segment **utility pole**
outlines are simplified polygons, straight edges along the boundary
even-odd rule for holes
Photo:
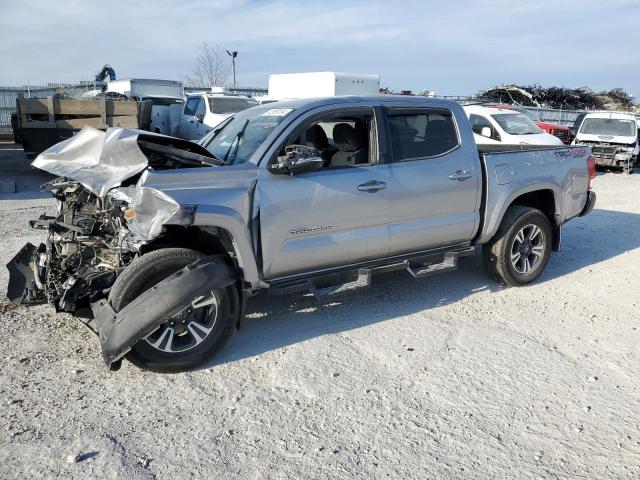
[[[236,59],[238,52],[239,51],[232,51],[226,50],[227,54],[231,57],[232,61],[233,81],[233,87],[235,90],[236,86]]]

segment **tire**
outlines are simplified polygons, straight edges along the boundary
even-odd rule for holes
[[[133,346],[127,356],[130,361],[141,368],[162,373],[172,373],[186,371],[205,363],[216,355],[228,341],[236,327],[236,317],[238,298],[235,286],[213,290],[210,299],[198,300],[206,306],[193,305],[191,314],[187,311],[170,319],[144,339]],[[117,279],[109,295],[109,300],[116,313],[141,294],[161,281],[204,255],[198,251],[182,248],[165,248],[156,250],[135,259],[122,273]]]
[[[489,274],[499,282],[511,286],[521,286],[531,283],[541,275],[549,259],[552,246],[552,232],[549,220],[541,211],[534,208],[522,206],[512,206],[508,209],[496,234],[488,243],[483,246],[483,262]]]

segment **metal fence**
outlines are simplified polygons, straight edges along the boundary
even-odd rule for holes
[[[23,94],[27,98],[35,97],[44,98],[59,93],[66,93],[72,96],[79,96],[88,91],[97,88],[93,82],[83,82],[76,84],[60,84],[50,83],[44,86],[22,86],[4,87],[0,86],[0,136],[7,136],[11,134],[11,124],[10,122],[11,114],[16,111],[16,101],[19,94]],[[227,89],[232,93],[255,97],[254,96],[266,95],[268,89],[257,87],[239,87]],[[183,86],[183,93],[206,90],[202,87]]]
[[[0,135],[7,136],[11,131],[11,124],[10,122],[11,114],[16,111],[16,101],[20,93],[27,98],[36,97],[45,98],[54,94],[64,92],[74,96],[78,96],[87,91],[94,88],[91,82],[77,84],[60,84],[52,83],[42,86],[24,86],[4,87],[0,86]]]
[[[564,125],[568,126],[572,126],[580,113],[584,111],[570,110],[560,110],[544,108],[526,107],[527,110],[532,112],[542,121]]]

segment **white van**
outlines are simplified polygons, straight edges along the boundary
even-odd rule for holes
[[[562,146],[563,142],[557,137],[546,132],[540,128],[530,119],[521,113],[512,110],[474,105],[468,105],[463,107],[470,120],[476,143],[480,145],[487,144],[529,145],[550,146]]]
[[[640,151],[637,118],[631,114],[611,112],[588,113],[580,125],[573,143],[591,146],[592,155],[597,165],[621,168],[629,174],[637,162]]]

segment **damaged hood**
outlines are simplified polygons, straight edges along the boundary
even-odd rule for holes
[[[77,181],[97,196],[102,198],[112,189],[118,186],[125,180],[143,171],[150,165],[148,154],[182,157],[185,166],[196,167],[208,167],[221,164],[205,148],[191,141],[145,131],[117,127],[102,131],[86,125],[74,136],[49,148],[35,159],[32,166],[56,175]]]
[[[142,131],[119,128],[112,128],[105,132],[85,125],[75,136],[53,146],[42,153],[33,161],[32,166],[56,175],[65,177],[78,181],[86,188],[99,197],[104,197],[108,191],[117,186],[123,181],[144,170],[148,164],[148,159],[140,149],[138,143],[138,138]]]

